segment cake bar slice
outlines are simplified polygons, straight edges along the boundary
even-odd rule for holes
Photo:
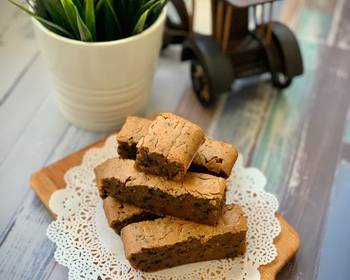
[[[122,203],[115,199],[116,198],[108,197],[103,200],[103,206],[104,210],[109,226],[119,235],[122,228],[129,224],[146,220],[151,220],[161,217],[130,204]]]
[[[202,129],[198,126],[182,118],[170,113],[160,113],[150,125],[145,136],[141,138],[137,145],[136,167],[143,172],[160,176],[175,180],[181,180],[184,176],[200,146],[204,143],[205,138]]]
[[[195,262],[226,258],[232,258],[245,253],[246,243],[247,221],[240,207],[236,205],[226,205],[223,210],[223,214],[220,218],[217,226],[208,226],[182,220],[172,217],[168,217],[157,219],[153,221],[145,221],[128,225],[122,229],[121,236],[124,246],[126,257],[134,268],[146,271],[155,271],[180,265]]]
[[[228,178],[230,175],[235,162],[236,162],[238,155],[237,149],[233,145],[220,141],[209,139],[207,138],[204,143],[199,149],[189,169],[191,171],[211,174],[217,176]]]
[[[135,159],[137,150],[136,146],[140,139],[145,136],[148,130],[149,125],[151,124],[151,120],[132,116],[128,116],[126,121],[117,135],[118,149],[118,153],[121,158],[128,159]]]
[[[194,158],[190,166],[189,171],[206,173],[225,178],[228,178],[235,163],[238,156],[238,152],[235,146],[221,141],[212,140],[207,138],[203,144],[201,145]],[[121,158],[135,159],[137,150],[136,146],[139,141],[147,132],[148,128],[152,121],[147,119],[131,116],[133,117],[128,117],[125,123],[120,131],[117,135],[118,147],[118,152]]]
[[[107,161],[95,168],[96,180],[100,195],[103,199],[110,195],[122,202],[132,204],[155,214],[172,216],[201,223],[213,225],[216,224],[221,213],[225,198],[226,181],[222,178],[206,174],[188,172],[182,181],[176,181],[166,180],[166,178],[153,175],[148,175],[135,169],[133,160],[128,160],[116,158]]]

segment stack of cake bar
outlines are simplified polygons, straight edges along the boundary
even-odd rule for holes
[[[229,176],[238,155],[236,148],[230,144],[206,138],[201,128],[187,120],[170,113],[160,113],[152,120],[135,117],[129,117],[117,136],[119,157],[108,160],[95,169],[97,186],[102,199],[106,216],[110,226],[121,236],[124,245],[125,255],[133,267],[145,271],[154,271],[188,263],[225,258],[233,258],[245,252],[246,244],[247,221],[240,207],[236,205],[225,205],[226,180]]]

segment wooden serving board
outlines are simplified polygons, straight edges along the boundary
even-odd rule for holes
[[[65,187],[64,176],[67,170],[77,165],[81,164],[82,157],[87,150],[94,147],[99,147],[103,145],[106,139],[102,139],[96,143],[86,147],[81,150],[70,155],[65,158],[54,163],[44,168],[33,174],[32,174],[30,182],[34,191],[45,206],[50,212],[54,216],[49,207],[49,201],[51,194],[57,190]],[[280,235],[275,240],[275,244],[278,252],[278,256],[272,263],[260,267],[259,270],[260,271],[262,280],[274,280],[277,274],[292,258],[296,253],[300,244],[299,235],[288,222],[284,219],[282,215],[277,214],[282,229]]]

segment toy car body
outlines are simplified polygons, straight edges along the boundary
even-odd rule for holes
[[[193,15],[189,16],[187,12],[182,12],[182,18],[186,18],[182,36],[177,42],[183,42],[182,60],[191,60],[191,75],[193,88],[201,104],[207,107],[213,105],[220,93],[230,91],[233,80],[270,72],[273,85],[278,88],[284,88],[290,85],[294,77],[303,74],[303,63],[299,45],[292,31],[285,25],[276,21],[272,21],[272,13],[275,0],[211,0],[212,10],[212,35],[208,36],[192,33],[192,21]],[[249,18],[253,16],[254,28],[249,28]],[[174,2],[183,2],[178,0]]]

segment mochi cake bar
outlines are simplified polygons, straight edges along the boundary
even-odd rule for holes
[[[109,226],[119,235],[122,228],[129,224],[146,220],[152,220],[160,217],[160,216],[144,210],[140,208],[130,204],[120,202],[114,198],[108,197],[103,200],[103,206],[104,210]]]
[[[95,168],[96,180],[100,195],[103,198],[110,196],[123,203],[131,204],[158,215],[168,215],[205,224],[215,225],[220,217],[225,198],[226,181],[222,178],[207,174],[188,172],[182,181],[174,181],[158,176],[146,174],[135,169],[133,160],[115,158],[107,160],[102,164]]]
[[[211,174],[225,178],[228,178],[235,163],[238,156],[238,152],[235,146],[224,142],[206,138],[204,143],[199,148],[189,168],[189,171]],[[127,118],[125,123],[117,135],[118,147],[118,153],[122,159],[136,159],[137,148],[136,147],[141,138],[145,136],[152,121],[148,119],[131,116]]]
[[[223,210],[223,214],[220,218],[217,226],[209,226],[182,220],[172,217],[167,217],[158,219],[151,221],[145,221],[128,225],[121,230],[121,237],[123,242],[126,257],[134,268],[146,271],[155,271],[176,266],[195,262],[226,258],[232,258],[245,253],[246,245],[247,220],[239,206],[235,205],[226,205]]]
[[[151,123],[145,136],[141,138],[137,144],[137,150],[135,166],[141,171],[147,173],[164,177],[173,180],[181,180],[185,175],[200,146],[204,143],[205,137],[202,129],[195,124],[171,113],[160,113]]]

